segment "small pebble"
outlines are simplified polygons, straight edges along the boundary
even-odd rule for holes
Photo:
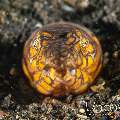
[[[16,119],[19,119],[20,116],[18,115],[16,115]]]
[[[80,10],[85,10],[85,7],[86,9],[89,5],[89,0],[78,0],[76,4],[77,8]]]
[[[109,57],[109,52],[106,51],[104,54],[104,57]]]
[[[78,114],[77,113],[77,117],[80,118],[82,118],[79,120],[83,119],[86,120],[87,120],[87,116]]]
[[[35,28],[42,28],[43,24],[42,26],[42,23],[37,23],[35,26]]]
[[[109,52],[106,51],[103,56],[104,60],[103,58],[103,66],[107,65],[109,61]]]
[[[69,103],[71,102],[73,96],[71,95],[70,95],[66,98],[66,102]]]
[[[82,107],[79,111],[81,113],[85,113],[85,111]]]
[[[118,53],[120,52],[116,51],[113,53],[113,57],[116,58],[118,58]]]
[[[0,110],[0,119],[3,120],[4,117],[8,115],[6,112]]]
[[[12,67],[9,72],[9,74],[13,76],[14,75],[16,75],[16,69],[13,67]]]
[[[62,9],[67,12],[74,12],[76,10],[70,6],[66,5],[63,5]]]

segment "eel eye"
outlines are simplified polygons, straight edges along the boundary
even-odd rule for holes
[[[76,74],[76,70],[74,68],[70,68],[69,71],[69,72],[71,75],[75,75]]]

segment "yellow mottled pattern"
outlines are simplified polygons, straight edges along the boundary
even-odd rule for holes
[[[72,38],[68,38],[68,41],[67,39],[66,44],[68,44],[68,45],[74,42],[75,39],[71,37]]]
[[[32,47],[30,47],[30,57],[34,57],[37,53],[37,52],[36,48]]]
[[[80,94],[88,90],[88,89],[94,82],[101,69],[102,65],[102,54],[101,47],[98,40],[95,36],[93,36],[91,32],[87,31],[82,32],[82,26],[81,29],[76,28],[72,30],[67,33],[63,42],[62,41],[63,47],[60,48],[64,50],[62,51],[66,51],[63,49],[69,50],[71,47],[71,52],[72,53],[68,52],[67,57],[61,59],[57,57],[57,53],[56,56],[52,56],[52,54],[48,57],[45,56],[45,52],[50,52],[45,50],[53,40],[53,48],[55,45],[54,43],[58,40],[56,39],[52,39],[50,38],[55,38],[55,34],[53,34],[50,32],[42,31],[38,30],[32,34],[32,39],[28,40],[26,43],[25,47],[28,47],[29,49],[24,48],[24,59],[22,63],[22,65],[24,72],[30,81],[30,84],[35,88],[41,93],[45,95],[62,96],[62,95],[75,94]],[[83,33],[88,35],[87,37],[83,37]],[[57,64],[55,63],[56,59],[55,58],[59,59],[58,60]],[[59,60],[63,60],[62,62]]]
[[[50,33],[46,32],[42,32],[41,34],[48,37],[52,37],[52,35]]]
[[[33,74],[33,76],[34,80],[37,81],[40,79],[41,75],[41,71],[39,71]]]
[[[37,60],[35,59],[31,60],[27,60],[27,63],[29,66],[28,70],[29,68],[31,71],[35,71],[36,70],[36,66]]]
[[[50,68],[50,73],[49,71],[50,75],[50,78],[54,80],[55,78],[55,76],[56,72],[54,68]]]
[[[45,63],[40,60],[38,60],[37,64],[37,68],[41,70],[45,67]]]
[[[47,46],[48,44],[47,40],[43,40],[42,44],[43,46]]]
[[[44,81],[48,84],[51,84],[51,79],[49,77],[45,76],[43,77]]]

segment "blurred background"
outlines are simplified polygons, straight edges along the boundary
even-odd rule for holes
[[[92,120],[110,120],[108,119],[116,120],[120,120],[120,56],[120,0],[0,0],[0,119],[5,120]],[[98,82],[91,88],[93,90],[82,95],[74,96],[71,95],[67,97],[63,98],[57,98],[47,97],[40,95],[34,90],[30,87],[22,71],[21,66],[23,47],[25,42],[29,36],[31,32],[40,27],[47,24],[56,22],[58,21],[67,21],[83,25],[95,33],[99,40],[101,44],[103,52],[103,68],[100,75],[97,79]],[[109,106],[106,108],[107,104]]]

